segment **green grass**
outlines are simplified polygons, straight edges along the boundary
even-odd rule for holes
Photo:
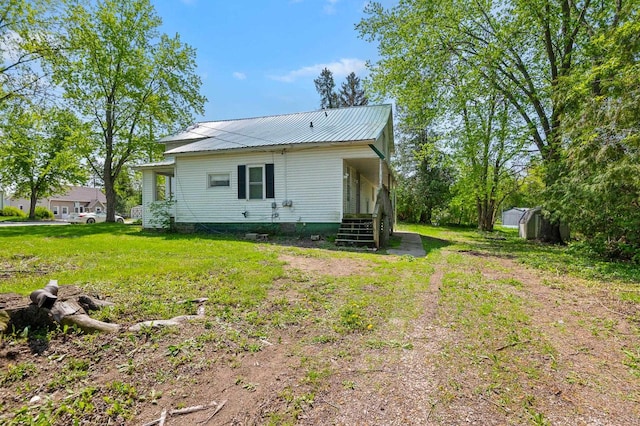
[[[226,238],[202,235],[187,235],[148,233],[137,227],[115,224],[97,224],[90,226],[37,227],[0,228],[3,249],[0,255],[0,269],[8,272],[9,277],[0,281],[0,292],[13,292],[25,295],[47,283],[49,279],[57,279],[60,285],[75,285],[95,291],[118,302],[125,302],[117,313],[119,316],[134,315],[133,308],[142,314],[159,313],[163,316],[170,316],[176,313],[169,302],[205,296],[220,306],[254,306],[262,300],[274,279],[283,274],[282,264],[278,261],[276,253],[259,249],[258,245]]]
[[[54,357],[60,375],[44,384],[44,388],[74,396],[57,405],[48,402],[39,408],[27,405],[37,383],[37,363],[17,362],[0,371],[0,384],[9,387],[20,407],[10,406],[14,425],[43,417],[31,424],[71,424],[88,419],[131,421],[141,402],[155,400],[163,394],[156,389],[163,384],[169,390],[179,381],[187,382],[209,368],[228,368],[238,372],[245,359],[264,354],[265,345],[280,344],[286,339],[298,381],[277,394],[283,405],[266,417],[271,424],[295,424],[300,414],[334,381],[344,390],[359,390],[359,378],[339,376],[344,367],[357,360],[372,368],[415,348],[408,336],[413,321],[425,311],[421,304],[436,264],[443,272],[439,294],[437,323],[461,339],[444,348],[437,366],[448,370],[449,381],[442,384],[442,403],[470,391],[536,424],[547,424],[545,416],[529,389],[557,368],[557,352],[527,313],[528,301],[521,293],[526,288],[517,278],[486,278],[479,269],[500,267],[495,258],[505,257],[558,274],[605,278],[622,303],[637,303],[639,277],[629,265],[600,262],[571,247],[552,247],[519,240],[514,230],[500,228],[494,233],[480,233],[473,229],[401,225],[398,229],[420,233],[427,256],[422,258],[388,256],[380,253],[309,249],[276,244],[249,242],[230,236],[164,234],[144,231],[138,227],[116,224],[97,224],[90,226],[0,227],[0,293],[11,292],[26,295],[55,278],[61,286],[72,284],[115,301],[115,306],[93,314],[96,318],[123,324],[195,313],[195,306],[182,301],[207,296],[206,317],[190,325],[188,336],[176,328],[144,329],[137,333],[82,336],[70,330],[51,331],[46,337],[54,348],[67,342],[78,350],[72,355]],[[321,262],[355,262],[357,272],[343,275],[285,267],[280,254]],[[638,372],[638,347],[628,347],[620,354],[633,376]],[[604,339],[614,332],[616,324],[594,318],[584,326],[595,327]],[[236,373],[236,385],[248,393],[261,389],[262,383]],[[120,374],[107,383],[94,384],[105,363]],[[476,374],[482,385],[475,389],[464,389],[465,374]],[[27,345],[20,335],[3,337],[17,345]],[[570,375],[567,380],[581,379]]]

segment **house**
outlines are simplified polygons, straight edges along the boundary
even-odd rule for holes
[[[391,193],[393,182],[389,159],[394,151],[394,141],[391,105],[376,105],[314,111],[274,116],[198,123],[177,134],[158,140],[165,148],[164,161],[136,166],[143,174],[143,228],[159,227],[157,206],[170,199],[167,213],[180,231],[286,233],[302,235],[319,234],[337,234],[337,242],[373,245],[383,244],[393,228],[394,216]]]
[[[518,227],[521,219],[525,213],[530,209],[528,208],[519,208],[515,207],[508,210],[502,212],[502,225],[506,227]]]
[[[70,186],[66,192],[60,195],[56,195],[38,200],[36,205],[45,207],[53,212],[55,219],[67,219],[70,213],[95,212],[102,212],[106,210],[106,197],[99,188],[84,187],[76,186]],[[30,208],[30,199],[12,199],[6,200],[6,205],[10,205],[20,209],[28,213]]]

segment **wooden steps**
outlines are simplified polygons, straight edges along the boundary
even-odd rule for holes
[[[335,239],[335,244],[345,246],[372,247],[376,246],[374,239],[373,226],[373,220],[371,215],[359,215],[356,217],[344,217]]]

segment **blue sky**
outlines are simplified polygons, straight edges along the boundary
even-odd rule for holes
[[[202,94],[208,98],[204,115],[197,120],[216,120],[259,116],[315,110],[319,108],[320,99],[313,82],[325,65],[332,71],[338,89],[346,75],[353,71],[361,78],[367,77],[366,60],[375,61],[377,57],[377,46],[359,38],[354,26],[364,17],[365,0],[151,0],[163,21],[161,31],[171,35],[178,33],[183,41],[197,49],[198,72],[202,79]],[[397,0],[382,0],[384,7],[392,6]]]

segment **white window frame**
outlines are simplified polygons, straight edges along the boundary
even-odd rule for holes
[[[55,205],[53,207],[53,214],[55,215],[59,215],[60,210],[59,206]]]
[[[220,172],[216,173],[212,172],[213,173],[207,173],[207,189],[224,188],[231,188],[231,173],[225,172]],[[219,178],[224,176],[227,179],[218,179],[214,182],[223,182],[226,181],[226,184],[212,184],[214,180],[212,180],[213,177],[217,177]]]
[[[246,165],[246,192],[248,200],[264,200],[266,196],[266,168],[264,164],[256,164],[252,165]],[[251,196],[251,169],[257,169],[261,169],[261,182],[260,180],[261,188],[261,194],[260,198],[254,197]]]
[[[62,214],[64,215],[68,215],[69,213],[68,206],[62,206]]]

